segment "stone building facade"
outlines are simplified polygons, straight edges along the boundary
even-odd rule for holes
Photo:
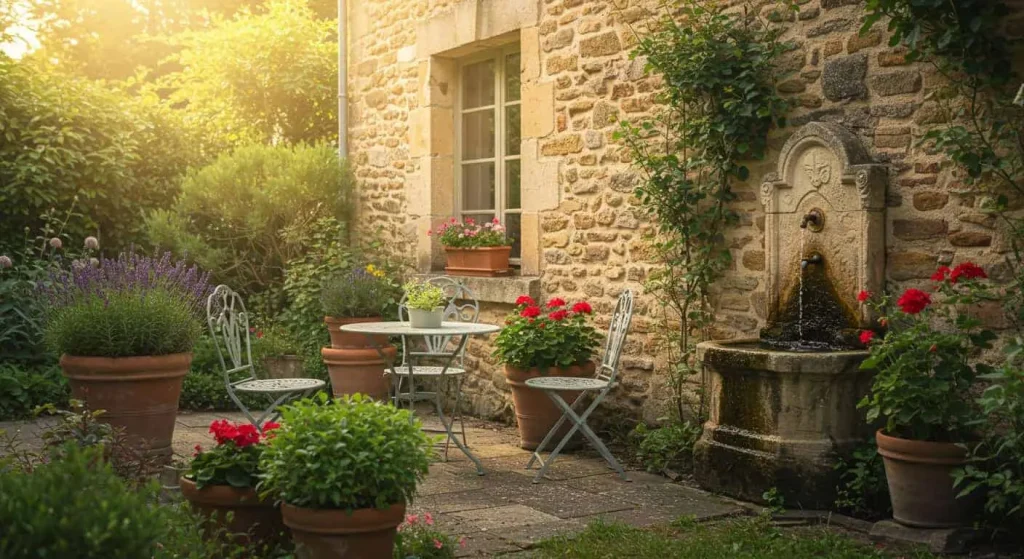
[[[654,265],[643,237],[652,228],[630,197],[638,179],[622,144],[613,139],[616,119],[637,120],[650,112],[661,80],[644,72],[644,61],[628,56],[655,3],[638,0],[366,0],[349,3],[350,152],[360,191],[360,224],[369,231],[379,232],[424,273],[443,269],[443,253],[427,231],[457,212],[461,138],[460,69],[486,52],[518,52],[518,76],[512,76],[520,102],[518,153],[520,178],[520,274],[513,278],[471,280],[486,309],[482,320],[499,322],[519,293],[589,300],[598,312],[607,314],[623,288],[643,294],[643,282]],[[764,0],[744,4],[767,20],[786,29],[782,38],[796,46],[780,60],[778,90],[795,101],[787,127],[772,132],[773,151],[765,161],[751,163],[751,180],[734,185],[741,222],[727,237],[734,264],[717,286],[715,338],[755,337],[766,319],[764,217],[758,194],[763,175],[773,170],[778,150],[797,127],[812,121],[839,123],[857,135],[877,162],[889,165],[889,182],[886,200],[886,274],[895,289],[923,284],[938,264],[969,260],[991,267],[996,277],[1007,272],[1003,255],[1009,248],[992,217],[979,211],[980,199],[965,190],[941,158],[916,145],[924,129],[940,120],[941,113],[926,95],[941,79],[928,65],[907,63],[902,49],[890,47],[884,21],[864,36],[858,33],[864,6],[859,0],[802,0],[799,12],[787,12]],[[610,405],[650,419],[664,415],[669,400],[664,357],[657,349],[657,304],[641,294],[623,360],[622,383]],[[470,345],[471,374],[466,386],[474,413],[488,417],[511,418],[506,385],[485,341]]]

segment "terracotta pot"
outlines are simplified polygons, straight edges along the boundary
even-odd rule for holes
[[[397,528],[404,518],[406,508],[404,503],[390,506],[386,509],[360,509],[350,513],[343,510],[306,508],[283,504],[282,509],[284,522],[292,532],[292,536],[299,557],[310,559],[382,559],[392,558]]]
[[[956,444],[930,442],[904,439],[886,435],[880,430],[875,434],[878,450],[883,459],[893,510],[894,520],[907,526],[923,528],[945,528],[969,525],[979,510],[984,494],[980,492],[957,499],[958,489],[954,488],[952,474],[953,470],[964,465],[968,459],[966,449]]]
[[[596,366],[592,361],[582,365],[575,365],[568,368],[549,368],[544,376],[537,368],[525,370],[506,365],[504,369],[507,382],[511,388],[522,448],[534,451],[543,439],[563,414],[543,391],[530,388],[524,384],[527,380],[541,376],[594,377]],[[556,443],[571,429],[571,423],[567,420],[560,429],[553,445],[549,443],[550,447],[544,450],[553,450]],[[560,391],[560,395],[570,405],[581,392],[575,391]],[[572,442],[579,440],[574,436],[573,440],[567,444],[567,448],[573,448]]]
[[[263,361],[268,378],[276,379],[291,378],[304,378],[303,362],[301,357],[294,355],[284,355],[273,357],[265,357]]]
[[[321,348],[322,359],[328,368],[331,384],[332,394],[337,397],[349,394],[362,393],[378,400],[387,399],[389,390],[389,378],[385,375],[386,364],[376,349],[369,348],[355,349],[340,348]],[[388,360],[393,361],[397,352],[394,346],[389,345],[382,350]]]
[[[264,547],[272,546],[282,540],[285,529],[280,510],[272,500],[261,500],[253,488],[240,489],[224,485],[213,485],[198,489],[193,481],[180,477],[179,482],[183,497],[189,501],[191,508],[205,517],[209,525],[205,534],[245,545],[251,543]]]
[[[461,248],[444,247],[447,257],[447,265],[445,270],[449,275],[465,276],[488,277],[504,275],[508,274],[510,270],[509,262],[511,246],[495,247]]]
[[[374,335],[369,337],[365,335],[357,333],[347,333],[340,330],[341,326],[358,323],[377,322],[383,321],[381,316],[374,317],[346,318],[325,317],[324,321],[328,329],[331,341],[331,346],[338,349],[345,348],[353,349],[372,348],[374,343],[379,346],[387,343],[388,338],[385,334],[380,336]]]
[[[72,398],[84,401],[89,409],[106,411],[99,419],[117,428],[123,428],[129,441],[158,458],[169,459],[172,453],[171,445],[183,378],[188,372],[193,357],[190,352],[168,355],[113,358],[62,355],[60,364],[71,388]]]

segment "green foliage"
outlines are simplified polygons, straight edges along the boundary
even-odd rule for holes
[[[171,58],[182,69],[161,81],[160,88],[171,90],[170,101],[186,106],[190,124],[204,131],[210,149],[220,149],[248,142],[302,142],[331,141],[337,139],[337,38],[335,21],[319,20],[304,0],[271,0],[260,10],[243,9],[231,19],[216,18],[209,28],[184,32],[171,39],[182,50]]]
[[[196,444],[194,456],[184,477],[194,482],[199,489],[211,485],[222,485],[238,488],[255,488],[259,479],[259,461],[265,447],[262,443],[266,438],[272,436],[271,431],[278,428],[278,423],[268,422],[264,424],[262,432],[249,422],[233,424],[225,420],[219,420],[211,423],[209,431],[214,435],[216,444],[212,449],[204,450]]]
[[[699,0],[673,0],[665,5],[662,17],[652,24],[653,32],[640,37],[631,57],[646,56],[648,73],[660,75],[665,82],[654,117],[635,123],[622,122],[616,136],[624,140],[643,179],[635,191],[644,211],[656,220],[657,233],[649,239],[657,257],[664,267],[651,273],[646,286],[664,307],[664,341],[675,365],[670,374],[679,420],[685,419],[683,396],[685,379],[696,372],[693,349],[712,319],[709,288],[731,264],[730,252],[723,242],[726,230],[737,222],[738,217],[729,205],[735,198],[730,183],[749,179],[749,171],[740,161],[765,157],[768,131],[781,120],[789,105],[776,93],[774,63],[787,47],[777,41],[778,32],[714,2]]]
[[[544,305],[548,310],[546,315],[530,296],[519,296],[515,309],[506,319],[505,325],[497,337],[493,354],[500,362],[519,369],[537,368],[543,376],[552,367],[567,367],[584,364],[590,361],[600,343],[600,337],[588,321],[593,310],[587,302],[580,302],[568,308],[566,302],[559,298],[553,298]]]
[[[188,165],[198,161],[192,140],[180,122],[178,114],[163,106],[155,95],[133,96],[114,87],[58,73],[51,67],[12,60],[0,54],[0,165],[0,197],[4,219],[0,221],[0,246],[23,239],[26,229],[32,232],[44,226],[39,217],[51,208],[69,208],[77,196],[79,214],[67,224],[66,232],[77,240],[89,235],[98,236],[106,249],[127,248],[138,236],[145,211],[167,206],[177,193],[179,181]]]
[[[94,557],[134,559],[152,556],[159,536],[165,531],[163,510],[152,506],[160,487],[155,484],[133,489],[126,485],[103,459],[102,448],[82,449],[70,444],[63,451],[60,459],[40,465],[30,473],[15,469],[0,472],[0,556],[12,559],[43,557]]]
[[[418,484],[428,472],[432,441],[421,429],[421,423],[407,411],[357,395],[338,400],[329,400],[325,394],[283,407],[282,426],[268,442],[259,464],[265,478],[260,487],[262,493],[299,507],[355,510],[366,508],[385,508],[394,504],[412,502]]]
[[[398,528],[393,555],[393,559],[455,559],[457,550],[454,539],[444,532],[434,527],[434,518],[429,512],[422,515],[407,515],[406,519]],[[459,543],[460,547],[466,545],[463,537]]]
[[[891,503],[882,458],[878,453],[877,445],[873,437],[854,449],[851,457],[847,459],[840,459],[834,467],[840,474],[840,479],[835,506],[841,511],[857,517],[873,520],[887,518],[891,511]]]
[[[181,193],[170,210],[155,210],[146,219],[148,237],[156,246],[189,256],[206,269],[215,271],[215,283],[225,283],[247,296],[250,309],[258,315],[274,316],[287,305],[280,292],[286,264],[298,262],[313,250],[323,248],[329,242],[315,235],[324,226],[336,237],[328,241],[347,247],[343,233],[351,206],[352,180],[331,146],[281,146],[249,145],[221,155],[210,165],[190,173],[182,185]],[[262,294],[263,303],[251,300],[254,294]],[[318,240],[314,246],[307,245],[312,240]],[[313,258],[327,256],[321,252]]]
[[[372,264],[364,266],[357,266],[345,273],[339,273],[327,278],[322,285],[321,299],[323,312],[326,316],[337,317],[383,317],[392,318],[401,294],[397,284],[387,271]]]
[[[59,367],[52,365],[33,368],[24,368],[11,364],[0,364],[0,422],[30,418],[36,407],[46,404],[52,404],[59,407],[67,407],[69,395],[69,387]]]
[[[416,310],[431,311],[442,309],[446,303],[446,297],[443,289],[427,281],[411,280],[403,285],[402,288],[405,294],[404,304],[410,309]]]
[[[636,457],[648,472],[660,473],[669,468],[688,469],[692,466],[693,449],[702,432],[701,426],[687,422],[680,422],[652,428],[643,423],[637,424],[630,436],[636,447]]]
[[[862,369],[876,371],[870,392],[857,406],[867,410],[866,418],[869,423],[883,421],[886,434],[916,440],[959,443],[974,439],[978,411],[970,392],[978,374],[987,372],[992,368],[980,362],[972,366],[971,359],[976,350],[991,348],[996,335],[981,328],[981,320],[962,310],[978,302],[994,299],[988,286],[978,279],[961,278],[951,279],[940,269],[932,279],[942,299],[933,300],[929,295],[915,289],[907,290],[896,303],[900,310],[892,309],[886,295],[873,304],[889,329],[881,340],[870,343],[870,355],[861,365]],[[929,301],[923,308],[914,300]]]

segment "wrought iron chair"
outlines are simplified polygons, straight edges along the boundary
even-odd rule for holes
[[[447,461],[449,443],[455,439],[452,427],[457,418],[462,441],[460,446],[466,447],[465,427],[461,411],[461,393],[466,371],[464,367],[465,340],[455,336],[419,336],[423,343],[412,344],[404,335],[402,341],[402,364],[394,368],[393,396],[396,407],[401,407],[403,402],[411,409],[418,401],[432,401],[447,436],[444,443],[444,456]],[[460,282],[448,277],[437,277],[427,280],[444,291],[447,302],[442,320],[460,322],[478,322],[480,307],[472,291]],[[445,395],[441,393],[447,380],[455,378],[455,404],[452,418],[446,418],[444,411]],[[432,381],[436,384],[433,391],[428,392],[416,390],[416,378]],[[399,303],[399,320],[406,323],[409,319],[405,295]],[[415,362],[423,360],[446,363],[443,365],[422,365]]]
[[[537,484],[577,430],[581,431],[623,480],[630,481],[619,463],[586,423],[590,415],[617,384],[616,380],[620,355],[631,322],[633,310],[633,293],[626,289],[619,297],[609,327],[602,361],[593,378],[553,377],[540,377],[527,380],[526,385],[544,392],[564,414],[537,447],[526,468],[531,469],[536,461],[540,466],[532,482]],[[567,419],[573,423],[572,427],[545,460],[541,454]],[[575,411],[576,405],[581,402],[588,393],[594,391],[598,393],[581,415]],[[581,391],[580,395],[569,405],[561,396],[559,391]]]
[[[277,407],[291,400],[301,398],[327,385],[323,380],[303,378],[257,379],[252,362],[249,322],[243,301],[238,294],[225,285],[218,285],[207,301],[207,321],[210,332],[215,342],[229,397],[237,405],[252,424],[260,429],[265,422],[276,419],[280,414]],[[258,417],[254,416],[236,393],[251,393],[264,395],[270,405]]]

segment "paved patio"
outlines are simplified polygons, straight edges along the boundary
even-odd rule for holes
[[[539,484],[532,484],[533,473],[524,469],[531,453],[517,447],[518,438],[514,428],[477,420],[466,420],[467,438],[471,449],[482,461],[487,475],[478,476],[469,460],[453,446],[449,453],[449,461],[434,463],[409,512],[415,513],[431,512],[440,528],[456,537],[465,536],[468,543],[459,556],[482,557],[518,553],[547,537],[581,530],[587,523],[600,517],[639,526],[669,523],[680,516],[691,515],[704,520],[740,514],[745,510],[735,504],[694,488],[674,483],[665,478],[636,471],[629,472],[632,482],[622,482],[596,454],[588,450],[561,456],[552,467],[546,479]],[[223,418],[238,422],[243,417],[236,413],[188,413],[179,416],[174,441],[175,454],[183,460],[188,458],[196,444],[211,445],[214,439],[207,431],[211,421]],[[20,438],[27,443],[33,442],[49,420],[33,422],[0,423],[0,429],[21,433]],[[430,428],[432,420],[428,417],[423,422]]]

